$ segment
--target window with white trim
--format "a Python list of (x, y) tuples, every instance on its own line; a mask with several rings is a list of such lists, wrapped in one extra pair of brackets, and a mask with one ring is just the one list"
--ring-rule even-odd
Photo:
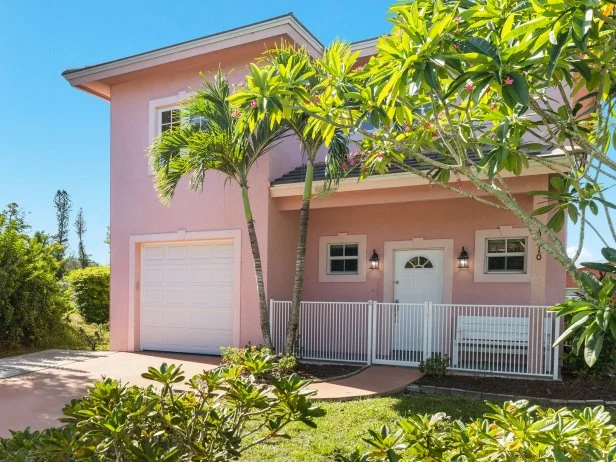
[(336, 235), (319, 236), (319, 260), (318, 265), (319, 275), (319, 282), (350, 282), (365, 282), (368, 257), (366, 251), (367, 235), (363, 234), (350, 235), (346, 233), (340, 233)]
[(327, 274), (333, 275), (344, 274), (358, 274), (359, 264), (359, 243), (340, 243), (338, 244), (329, 244), (328, 249)]
[(170, 107), (166, 108), (162, 108), (158, 109), (158, 135), (164, 132), (172, 129), (180, 125), (181, 121), (181, 116), (179, 108), (175, 107)]
[(484, 273), (493, 273), (522, 274), (526, 273), (527, 249), (527, 239), (524, 237), (517, 237), (513, 238), (490, 238), (486, 239)]

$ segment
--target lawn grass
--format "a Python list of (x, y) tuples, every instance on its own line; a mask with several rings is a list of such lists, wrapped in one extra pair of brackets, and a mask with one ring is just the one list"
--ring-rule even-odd
[(317, 419), (317, 429), (313, 430), (301, 424), (294, 424), (290, 426), (287, 433), (291, 436), (291, 440), (283, 440), (254, 447), (243, 456), (241, 460), (253, 462), (262, 461), (272, 462), (293, 461), (332, 461), (337, 453), (347, 454), (357, 447), (364, 444), (361, 438), (365, 436), (368, 429), (378, 429), (384, 424), (392, 425), (399, 419), (409, 414), (430, 414), (438, 412), (444, 412), (453, 418), (469, 421), (481, 416), (489, 409), (483, 402), (448, 396), (419, 394), (407, 395), (400, 394), (388, 397), (381, 397), (341, 402), (324, 402), (320, 403), (327, 413), (324, 417)]

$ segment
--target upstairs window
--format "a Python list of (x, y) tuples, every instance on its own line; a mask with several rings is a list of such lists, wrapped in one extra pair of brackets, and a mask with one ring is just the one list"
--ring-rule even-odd
[(527, 242), (526, 238), (502, 238), (498, 239), (486, 239), (485, 266), (485, 273), (526, 273), (527, 247)]
[(328, 249), (328, 274), (358, 274), (359, 264), (359, 259), (358, 255), (359, 251), (359, 243), (341, 243), (339, 244), (329, 244)]
[(163, 133), (176, 127), (180, 125), (181, 119), (180, 110), (177, 108), (165, 108), (163, 109), (159, 109), (159, 134)]

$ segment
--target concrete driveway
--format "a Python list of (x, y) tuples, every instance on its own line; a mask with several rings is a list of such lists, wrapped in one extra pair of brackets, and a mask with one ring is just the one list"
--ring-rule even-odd
[(158, 367), (162, 362), (180, 364), (188, 377), (216, 367), (220, 361), (219, 357), (184, 354), (164, 353), (91, 352), (79, 351), (50, 350), (16, 357), (0, 359), (0, 437), (10, 436), (9, 429), (21, 430), (27, 427), (36, 430), (59, 425), (58, 419), (62, 414), (61, 410), (65, 404), (84, 395), (87, 387), (95, 380), (104, 377), (118, 378), (124, 382), (139, 385), (152, 384), (139, 376), (150, 366)]

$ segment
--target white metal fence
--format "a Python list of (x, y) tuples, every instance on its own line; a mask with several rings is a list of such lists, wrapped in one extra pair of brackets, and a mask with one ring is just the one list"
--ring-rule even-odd
[[(547, 311), (547, 307), (527, 306), (438, 304), (428, 302), (421, 304), (368, 302), (302, 302), (300, 313), (300, 326), (297, 353), (305, 359), (416, 366), (422, 361), (438, 354), (449, 357), (450, 369), (460, 371), (558, 377), (558, 348), (552, 348), (553, 340), (559, 336), (560, 324), (553, 312)], [(291, 302), (285, 301), (271, 301), (270, 312), (273, 343), (277, 351), (283, 350)]]

